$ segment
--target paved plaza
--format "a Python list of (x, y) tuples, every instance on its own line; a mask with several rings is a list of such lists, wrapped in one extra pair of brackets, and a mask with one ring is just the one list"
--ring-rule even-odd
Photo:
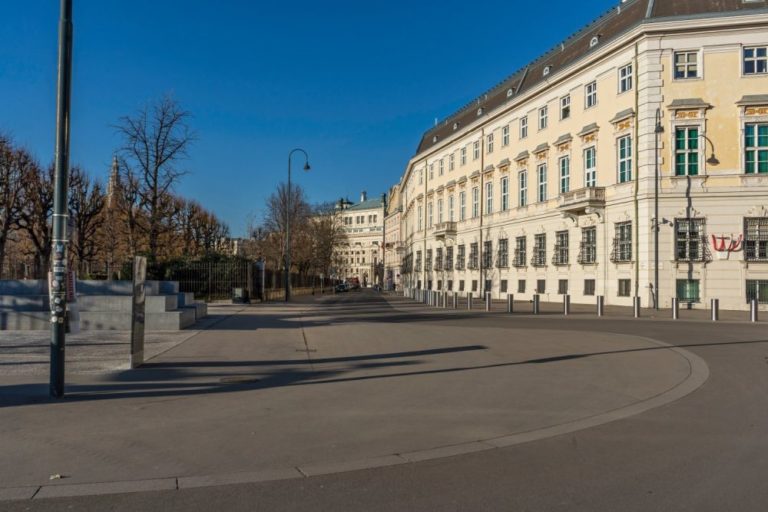
[(709, 322), (692, 315), (685, 321), (631, 317), (632, 312), (616, 309), (600, 320), (587, 309), (565, 318), (550, 304), (541, 316), (530, 315), (521, 304), (511, 316), (497, 303), (492, 312), (429, 308), (408, 299), (365, 292), (303, 299), (298, 303), (218, 307), (209, 323), (172, 340), (157, 336), (163, 348), (141, 369), (77, 367), (91, 356), (99, 340), (70, 345), (67, 397), (55, 403), (48, 399), (45, 373), (22, 370), (30, 348), (4, 332), (0, 338), (0, 418), (0, 510), (58, 510), (69, 504), (80, 510), (214, 510), (615, 510), (758, 510), (768, 499), (762, 476), (768, 471), (768, 406), (764, 391), (768, 382), (768, 339), (765, 325), (739, 321)]

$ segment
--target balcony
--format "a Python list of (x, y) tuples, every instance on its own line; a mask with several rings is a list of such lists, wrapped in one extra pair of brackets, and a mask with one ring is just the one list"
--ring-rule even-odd
[(455, 237), (457, 233), (457, 222), (443, 222), (435, 225), (435, 229), (434, 234), (437, 239), (444, 239), (448, 237)]
[(558, 209), (562, 212), (576, 215), (590, 213), (596, 209), (603, 209), (605, 206), (605, 187), (588, 187), (568, 192), (560, 195)]

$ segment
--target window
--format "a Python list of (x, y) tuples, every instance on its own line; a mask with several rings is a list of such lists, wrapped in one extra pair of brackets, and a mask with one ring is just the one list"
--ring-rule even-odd
[(675, 235), (676, 261), (705, 261), (706, 236), (704, 231), (705, 223), (704, 219), (676, 219), (675, 224)]
[(520, 139), (524, 139), (528, 137), (528, 118), (529, 117), (525, 116), (520, 119)]
[(743, 71), (745, 75), (765, 74), (768, 73), (768, 47), (762, 46), (764, 47), (748, 47), (743, 49)]
[(457, 246), (457, 253), (456, 270), (463, 270), (465, 266), (466, 262), (466, 248), (464, 244)]
[(514, 267), (526, 267), (526, 236), (516, 238), (515, 254), (514, 259)]
[(461, 191), (459, 195), (459, 221), (466, 221), (466, 191)]
[(435, 164), (431, 163), (428, 168), (429, 170), (429, 179), (430, 181), (433, 180), (434, 176), (434, 165)]
[(417, 210), (418, 212), (418, 231), (421, 231), (423, 226), (423, 214), (422, 207), (423, 206), (419, 205)]
[(571, 113), (571, 99), (569, 94), (560, 99), (560, 120), (564, 120), (569, 118)]
[[(428, 249), (426, 252), (425, 265), (425, 269), (428, 273), (432, 271), (432, 250)], [(431, 285), (429, 287), (431, 290)]]
[(560, 193), (563, 194), (569, 192), (570, 188), (570, 159), (569, 155), (564, 157), (560, 158), (559, 162), (560, 174)]
[(680, 302), (693, 303), (700, 302), (700, 291), (699, 280), (677, 279), (676, 286), (677, 297)]
[(615, 230), (614, 247), (612, 261), (617, 262), (628, 262), (632, 261), (632, 222), (615, 223)]
[(538, 201), (542, 202), (547, 200), (547, 164), (540, 164), (537, 169), (538, 183)]
[(597, 105), (597, 82), (595, 81), (590, 83), (585, 86), (585, 108), (588, 109), (593, 107)]
[(556, 265), (567, 265), (569, 262), (569, 235), (568, 231), (561, 231), (556, 233), (556, 242), (554, 250), (554, 258), (553, 263)]
[[(449, 271), (453, 270), (453, 260), (454, 248), (455, 247), (451, 246), (446, 248), (445, 266), (445, 270)], [(449, 280), (449, 291), (452, 287)]]
[(420, 169), (419, 172), (419, 184), (423, 184), (423, 169)]
[(505, 176), (505, 177), (501, 178), (500, 182), (501, 186), (501, 211), (507, 211), (509, 208), (509, 178)]
[(768, 123), (766, 124), (745, 124), (745, 171), (747, 174), (768, 173)]
[(759, 304), (768, 304), (768, 281), (764, 280), (746, 280), (746, 298), (748, 303), (757, 298)]
[(488, 181), (485, 185), (485, 190), (486, 198), (485, 196), (486, 201), (485, 214), (488, 215), (493, 213), (493, 183)]
[(584, 282), (584, 295), (587, 296), (593, 296), (595, 295), (596, 283), (594, 279), (586, 279)]
[(493, 153), (494, 147), (494, 134), (492, 133), (488, 135), (487, 136), (487, 152), (488, 154)]
[(560, 279), (558, 282), (558, 294), (561, 295), (567, 295), (568, 293), (568, 280), (564, 279)]
[(480, 145), (479, 141), (475, 141), (473, 144), (473, 160), (475, 160), (479, 159), (480, 155)]
[(479, 187), (473, 187), (472, 192), (472, 218), (477, 218), (479, 215)]
[(478, 281), (476, 280), (472, 280), (472, 292), (477, 292), (478, 286)]
[(470, 244), (469, 262), (467, 268), (471, 270), (474, 270), (478, 268), (479, 259), (478, 250), (479, 248), (478, 243), (475, 242)]
[(768, 261), (768, 218), (745, 218), (745, 237), (744, 248), (746, 261)]
[(492, 255), (493, 257), (492, 248), (492, 241), (488, 240), (484, 241), (483, 258), (482, 257), (483, 263), (483, 268), (488, 269), (492, 268)]
[(618, 297), (631, 297), (631, 279), (618, 279)]
[(538, 120), (539, 118), (538, 129), (543, 130), (547, 128), (548, 124), (548, 106), (544, 106), (539, 109), (539, 115)]
[(627, 92), (632, 89), (633, 71), (632, 65), (630, 64), (619, 69), (619, 93)]
[(497, 267), (500, 268), (509, 268), (509, 248), (508, 239), (504, 238), (505, 239), (499, 239), (498, 244)]
[(695, 176), (699, 174), (699, 131), (697, 127), (682, 127), (676, 129), (675, 136), (675, 172), (676, 176)]
[(467, 159), (467, 152), (466, 147), (462, 147), (460, 150), (460, 165), (462, 166), (466, 165)]
[(416, 261), (415, 268), (416, 266), (416, 271), (419, 272), (422, 270), (422, 252), (417, 250), (416, 255)]
[(453, 195), (450, 195), (448, 201), (448, 218), (449, 222), (454, 222), (455, 218), (454, 213), (454, 207), (455, 199)]
[[(441, 248), (437, 248), (436, 250), (435, 263), (435, 270), (439, 272), (443, 270), (443, 249)], [(441, 285), (440, 281), (438, 281), (438, 289), (440, 289)]]
[(699, 51), (682, 51), (674, 53), (674, 78), (679, 80), (688, 79), (699, 78)]
[(526, 289), (526, 281), (524, 280), (518, 280), (518, 283), (517, 292), (522, 294), (525, 293)]
[(438, 200), (437, 206), (438, 204), (437, 220), (438, 224), (442, 224), (444, 220), (443, 215), (444, 207), (444, 201), (442, 198)]
[(597, 248), (597, 238), (596, 227), (588, 227), (586, 228), (582, 228), (582, 238), (579, 255), (579, 264), (596, 264)]
[(519, 175), (519, 206), (523, 207), (527, 205), (527, 171), (521, 171)]
[(502, 147), (505, 147), (509, 145), (509, 125), (505, 125), (507, 126), (502, 127), (502, 132), (501, 130), (502, 136)]
[(444, 174), (444, 159), (440, 159), (438, 168), (439, 176), (443, 176)]
[(624, 183), (632, 180), (632, 145), (631, 136), (625, 136), (618, 139), (618, 173), (619, 183)]
[(585, 187), (596, 187), (596, 149), (594, 146), (585, 149), (584, 152), (585, 180)]
[(433, 225), (433, 204), (429, 203), (427, 207), (428, 224), (428, 228), (431, 228)]
[(504, 293), (502, 294), (508, 293), (508, 281), (506, 280), (501, 280), (500, 283), (500, 293)]
[(461, 280), (463, 281), (459, 281), (459, 290), (460, 292), (464, 292), (465, 290), (465, 281)]
[(546, 280), (542, 279), (538, 280), (537, 279), (536, 293), (538, 294), (542, 294), (546, 293)]
[(455, 168), (455, 154), (453, 153), (452, 152), (449, 156), (449, 162), (448, 169), (449, 171), (453, 171)]
[(546, 234), (538, 234), (534, 236), (534, 243), (532, 259), (531, 264), (535, 267), (542, 267), (546, 266)]

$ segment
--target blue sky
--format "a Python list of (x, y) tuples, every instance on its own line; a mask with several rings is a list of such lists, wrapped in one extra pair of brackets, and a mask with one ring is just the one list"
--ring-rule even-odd
[[(405, 2), (228, 0), (75, 0), (75, 34), (72, 130), (72, 162), (84, 166), (92, 175), (105, 179), (118, 138), (112, 127), (119, 118), (168, 93), (194, 115), (191, 124), (198, 138), (184, 167), (190, 171), (176, 192), (200, 201), (229, 224), (234, 235), (243, 235), (248, 218), (260, 218), (265, 198), (287, 175), (287, 153), (297, 145), (309, 151), (312, 172), (294, 174), (314, 203), (344, 196), (356, 200), (363, 189), (376, 196), (398, 181), (421, 136), (438, 117), (442, 119), (619, 2), (614, 0), (523, 2), (489, 0), (475, 4), (450, 0)], [(5, 1), (0, 26), (0, 128), (47, 163), (52, 160), (54, 141), (56, 57), (59, 1), (52, 0)]]

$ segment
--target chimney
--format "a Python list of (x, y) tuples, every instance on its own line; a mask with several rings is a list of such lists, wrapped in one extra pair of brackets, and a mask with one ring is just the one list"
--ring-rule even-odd
[(362, 203), (366, 201), (367, 201), (367, 193), (366, 191), (362, 191), (361, 196), (360, 202)]

